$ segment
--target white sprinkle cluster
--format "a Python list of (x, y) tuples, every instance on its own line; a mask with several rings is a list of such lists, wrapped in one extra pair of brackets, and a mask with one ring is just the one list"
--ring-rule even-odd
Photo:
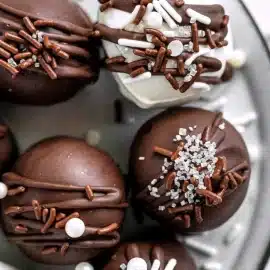
[(7, 60), (10, 65), (14, 67), (17, 67), (17, 64), (13, 58), (10, 58)]
[(124, 263), (120, 265), (120, 269), (122, 270), (125, 270), (127, 268), (126, 263), (125, 265)]
[[(208, 141), (204, 142), (203, 143), (201, 134), (195, 135), (189, 135), (188, 132), (193, 131), (198, 127), (194, 126), (187, 129), (180, 128), (178, 133), (173, 140), (175, 143), (184, 142), (183, 150), (178, 153), (178, 158), (173, 161), (169, 161), (166, 157), (161, 168), (162, 171), (161, 180), (169, 171), (168, 167), (173, 166), (176, 175), (173, 188), (164, 195), (174, 200), (178, 200), (181, 193), (182, 193), (181, 184), (182, 181), (193, 179), (198, 181), (198, 186), (196, 187), (192, 184), (187, 185), (187, 191), (184, 195), (186, 199), (180, 203), (182, 207), (188, 203), (191, 204), (200, 202), (196, 196), (196, 188), (205, 189), (204, 180), (206, 176), (211, 177), (213, 174), (215, 169), (215, 165), (218, 159), (216, 157), (216, 143)], [(158, 180), (154, 179), (148, 187), (151, 196), (158, 198), (160, 196), (158, 193), (158, 188), (154, 186)], [(165, 210), (164, 206), (159, 206), (160, 212)], [(171, 207), (176, 207), (176, 205), (173, 201)]]
[(191, 40), (189, 43), (184, 45), (184, 50), (190, 52), (194, 52), (193, 49), (193, 43)]
[(184, 81), (185, 82), (190, 82), (192, 79), (197, 73), (197, 66), (194, 64), (193, 64), (189, 66), (188, 65), (188, 69), (189, 73), (185, 76)]

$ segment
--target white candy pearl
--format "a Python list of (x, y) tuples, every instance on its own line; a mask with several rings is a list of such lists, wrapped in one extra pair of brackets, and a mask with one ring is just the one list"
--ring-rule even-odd
[(240, 50), (235, 50), (232, 54), (229, 60), (227, 61), (235, 68), (240, 68), (246, 63), (247, 59), (247, 55), (244, 51)]
[(94, 270), (94, 267), (90, 264), (87, 262), (82, 262), (78, 264), (75, 268), (75, 270)]
[(85, 225), (83, 221), (81, 219), (77, 218), (73, 218), (68, 221), (65, 226), (65, 231), (68, 236), (72, 238), (78, 238), (82, 236), (84, 234), (85, 230)]
[(157, 12), (151, 12), (150, 14), (146, 16), (145, 21), (145, 22), (147, 26), (152, 28), (157, 29), (161, 28), (163, 20), (162, 16)]
[(4, 183), (0, 182), (0, 199), (4, 199), (7, 195), (8, 191), (8, 189), (6, 185)]
[(145, 260), (141, 258), (140, 258), (137, 257), (132, 259), (128, 262), (127, 266), (127, 270), (147, 270), (147, 264)]
[(183, 43), (179, 40), (175, 40), (171, 42), (170, 42), (168, 46), (168, 49), (171, 50), (172, 54), (171, 52), (171, 56), (175, 57), (181, 55), (182, 51), (183, 53), (184, 48)]

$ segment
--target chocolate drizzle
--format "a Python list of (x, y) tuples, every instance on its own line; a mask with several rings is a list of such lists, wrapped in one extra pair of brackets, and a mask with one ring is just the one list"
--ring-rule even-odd
[[(19, 175), (13, 172), (3, 174), (2, 181), (8, 186), (9, 192), (17, 188), (24, 189), (24, 193), (30, 188), (41, 190), (47, 190), (63, 192), (70, 192), (80, 194), (85, 194), (85, 199), (81, 198), (65, 201), (40, 204), (37, 199), (32, 201), (32, 205), (18, 206), (10, 206), (3, 211), (9, 218), (14, 230), (15, 235), (9, 234), (8, 239), (18, 244), (39, 246), (45, 246), (41, 254), (47, 255), (58, 252), (63, 256), (67, 253), (69, 248), (82, 248), (86, 249), (95, 248), (105, 248), (114, 246), (119, 240), (119, 234), (117, 230), (120, 224), (114, 223), (104, 227), (90, 227), (86, 225), (86, 230), (82, 237), (76, 240), (68, 238), (64, 230), (65, 224), (72, 218), (80, 218), (80, 212), (75, 212), (84, 209), (123, 209), (127, 207), (127, 203), (121, 203), (121, 191), (117, 188), (101, 187), (85, 186), (87, 187), (60, 184), (45, 182), (39, 182)], [(34, 213), (35, 220), (24, 218), (27, 213)], [(20, 196), (18, 193), (14, 195)]]
[[(188, 55), (188, 59), (192, 54), (200, 51), (199, 45), (208, 45), (210, 49), (220, 48), (229, 45), (225, 39), (228, 31), (229, 18), (225, 13), (223, 7), (219, 5), (189, 5), (182, 2), (178, 3), (173, 0), (167, 0), (173, 9), (182, 17), (182, 23), (176, 22), (180, 26), (190, 27), (190, 37), (183, 36), (167, 37), (159, 30), (146, 28), (144, 33), (127, 31), (123, 29), (114, 29), (100, 23), (98, 23), (94, 26), (101, 34), (102, 38), (117, 44), (119, 39), (127, 39), (137, 41), (149, 41), (147, 36), (151, 35), (153, 39), (149, 42), (154, 44), (159, 53), (150, 57), (147, 55), (146, 50), (141, 50), (141, 55), (142, 59), (148, 61), (148, 68), (152, 75), (164, 75), (173, 88), (183, 93), (187, 91), (195, 82), (203, 82), (209, 84), (215, 84), (223, 82), (217, 77), (212, 78), (201, 75), (204, 73), (219, 71), (222, 66), (221, 62), (215, 58), (201, 56), (207, 63), (207, 67), (200, 61), (201, 67), (198, 63), (200, 56), (195, 60), (193, 65), (179, 67), (176, 69), (166, 69), (168, 59), (175, 62), (178, 67), (179, 57), (165, 56), (164, 54), (169, 51), (167, 47), (173, 40), (180, 40), (185, 47), (186, 52), (182, 53), (181, 56)], [(101, 1), (101, 12), (111, 8), (117, 9), (131, 13), (137, 5), (141, 5), (133, 24), (138, 25), (141, 21), (145, 13), (146, 6), (153, 1), (131, 1), (116, 0), (114, 1)], [(113, 72), (117, 72), (130, 74), (132, 78), (138, 76), (147, 71), (144, 69), (145, 65), (136, 66), (136, 69), (130, 67), (130, 63), (120, 62), (122, 63), (111, 62), (109, 57), (106, 62), (107, 68)], [(187, 10), (191, 9), (205, 16), (210, 19), (210, 24), (204, 24), (195, 20), (189, 16)], [(224, 73), (228, 75), (222, 76), (223, 81), (232, 79), (232, 67), (228, 63)], [(178, 81), (179, 76), (183, 78), (181, 81)], [(154, 63), (154, 67), (150, 68), (152, 63)], [(216, 61), (221, 64), (215, 65)], [(202, 31), (204, 35), (199, 35)], [(138, 55), (135, 51), (134, 54)]]
[[(204, 215), (203, 213), (205, 208), (221, 205), (226, 197), (232, 194), (249, 179), (250, 169), (249, 160), (242, 160), (238, 163), (228, 168), (226, 154), (230, 151), (237, 153), (243, 152), (241, 146), (232, 148), (223, 148), (223, 144), (226, 139), (226, 129), (222, 113), (217, 113), (211, 124), (204, 127), (203, 131), (197, 138), (196, 135), (179, 136), (179, 139), (173, 139), (177, 145), (176, 150), (166, 149), (156, 145), (153, 149), (154, 154), (163, 157), (167, 158), (162, 168), (162, 174), (138, 192), (136, 197), (139, 201), (143, 201), (150, 205), (158, 216), (173, 223), (182, 223), (186, 229), (191, 227), (193, 223), (202, 224)], [(203, 183), (195, 178), (196, 172), (188, 179), (178, 179), (182, 175), (178, 173), (177, 164), (186, 151), (198, 151), (192, 150), (185, 150), (194, 145), (186, 138), (190, 138), (195, 136), (197, 140), (201, 140), (200, 145), (209, 145), (213, 143), (217, 150), (215, 152), (215, 164), (213, 168), (208, 164), (204, 164), (188, 166), (187, 171), (195, 167), (197, 172), (205, 172), (203, 180)], [(220, 156), (221, 152), (225, 156)], [(196, 128), (189, 127), (192, 130)], [(195, 193), (193, 195), (190, 190)]]
[[(51, 79), (64, 78), (92, 78), (94, 75), (88, 65), (90, 56), (86, 48), (90, 37), (97, 36), (97, 31), (94, 31), (92, 27), (86, 28), (82, 27), (66, 21), (52, 20), (35, 15), (12, 7), (4, 3), (0, 3), (0, 10), (9, 16), (7, 18), (2, 16), (0, 19), (0, 25), (3, 32), (0, 38), (2, 41), (0, 55), (0, 65), (11, 73), (14, 79), (20, 73), (27, 69), (36, 72), (41, 69), (47, 73)], [(23, 58), (16, 60), (17, 53), (26, 53), (30, 53)], [(10, 48), (15, 47), (17, 52), (8, 50), (6, 44), (10, 44)], [(43, 41), (44, 37), (48, 38), (51, 43), (47, 44)], [(81, 63), (78, 65), (69, 65), (72, 63)], [(7, 55), (8, 51), (12, 55)], [(72, 61), (68, 60), (71, 56)]]

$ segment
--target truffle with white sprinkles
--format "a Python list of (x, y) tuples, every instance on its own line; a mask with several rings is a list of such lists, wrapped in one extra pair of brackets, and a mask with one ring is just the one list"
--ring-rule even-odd
[[(130, 162), (130, 174), (135, 182), (135, 194), (137, 201), (136, 205), (161, 222), (181, 231), (203, 231), (215, 228), (231, 217), (241, 204), (245, 196), (250, 176), (250, 163), (247, 149), (241, 136), (233, 126), (224, 119), (221, 113), (216, 113), (194, 108), (185, 108), (181, 109), (175, 108), (162, 113), (149, 121), (140, 129), (132, 146)], [(138, 163), (135, 158), (142, 155), (146, 157), (145, 163)]]
[[(191, 89), (198, 90), (191, 95), (212, 87), (213, 84), (218, 84), (231, 79), (233, 75), (232, 67), (227, 61), (228, 57), (226, 51), (232, 51), (228, 31), (229, 16), (226, 15), (222, 5), (211, 5), (211, 0), (204, 1), (198, 5), (193, 1), (186, 1), (180, 6), (176, 6), (174, 0), (153, 0), (149, 1), (115, 0), (109, 2), (102, 0), (98, 0), (101, 4), (99, 20), (95, 27), (101, 34), (108, 57), (105, 62), (108, 69), (116, 74), (124, 95), (143, 108), (161, 105), (168, 103), (176, 104), (176, 101), (184, 99), (186, 95), (182, 94)], [(140, 81), (145, 80), (139, 84), (137, 78), (148, 69), (152, 77), (146, 76), (140, 77)], [(125, 57), (124, 62), (113, 61), (118, 51), (120, 57)], [(157, 90), (153, 92), (149, 86), (151, 82), (155, 83)], [(122, 46), (130, 48), (129, 52), (124, 52)], [(146, 92), (137, 88), (145, 85)], [(153, 69), (148, 63), (155, 62)], [(229, 45), (229, 49), (218, 50)], [(167, 88), (177, 90), (166, 92)], [(126, 81), (129, 77), (128, 84), (133, 83), (126, 86)], [(190, 64), (194, 65), (190, 71)], [(203, 85), (194, 83), (204, 83)], [(184, 61), (188, 64), (183, 65)]]

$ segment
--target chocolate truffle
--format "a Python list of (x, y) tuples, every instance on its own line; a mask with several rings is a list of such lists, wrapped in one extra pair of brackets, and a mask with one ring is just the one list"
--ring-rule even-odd
[(131, 149), (130, 168), (130, 174), (134, 181), (134, 192), (138, 205), (152, 217), (166, 226), (171, 226), (176, 232), (200, 232), (213, 229), (224, 223), (237, 211), (244, 199), (248, 188), (250, 173), (250, 164), (248, 152), (242, 137), (230, 123), (223, 119), (222, 113), (217, 113), (195, 108), (174, 108), (164, 112), (147, 122), (138, 133)]
[(184, 247), (179, 243), (175, 242), (153, 243), (144, 243), (140, 242), (138, 243), (132, 243), (122, 244), (116, 253), (112, 256), (111, 261), (102, 269), (107, 270), (117, 270), (121, 269), (132, 270), (147, 270), (154, 269), (159, 270), (163, 269), (170, 270), (195, 270), (196, 266)]
[(48, 0), (44, 1), (26, 0), (22, 1), (14, 0), (1, 0), (0, 7), (0, 80), (1, 98), (14, 103), (20, 103), (38, 105), (43, 105), (52, 104), (66, 100), (70, 98), (86, 84), (96, 82), (99, 70), (98, 57), (94, 38), (99, 34), (93, 30), (93, 24), (81, 8), (76, 4), (71, 1), (61, 0)]
[(122, 178), (118, 168), (110, 157), (105, 153), (87, 145), (83, 140), (66, 137), (58, 137), (45, 140), (33, 146), (20, 157), (11, 171), (2, 176), (3, 183), (7, 185), (10, 195), (1, 201), (3, 229), (10, 241), (16, 243), (21, 250), (33, 260), (48, 264), (71, 264), (86, 261), (107, 248), (113, 247), (118, 243), (120, 238), (118, 230), (121, 225), (126, 206), (124, 188)]
[(232, 68), (228, 61), (233, 54), (232, 36), (228, 32), (229, 17), (222, 6), (220, 0), (216, 0), (216, 5), (212, 5), (213, 1), (205, 0), (187, 0), (183, 1), (167, 0), (142, 1), (124, 0), (105, 1), (99, 0), (101, 4), (100, 8), (99, 21), (95, 26), (105, 41), (104, 46), (108, 56), (106, 63), (108, 69), (114, 73), (119, 83), (121, 92), (139, 106), (143, 108), (172, 105), (188, 102), (199, 97), (201, 92), (211, 91), (213, 85), (222, 83), (231, 79), (233, 75)]

